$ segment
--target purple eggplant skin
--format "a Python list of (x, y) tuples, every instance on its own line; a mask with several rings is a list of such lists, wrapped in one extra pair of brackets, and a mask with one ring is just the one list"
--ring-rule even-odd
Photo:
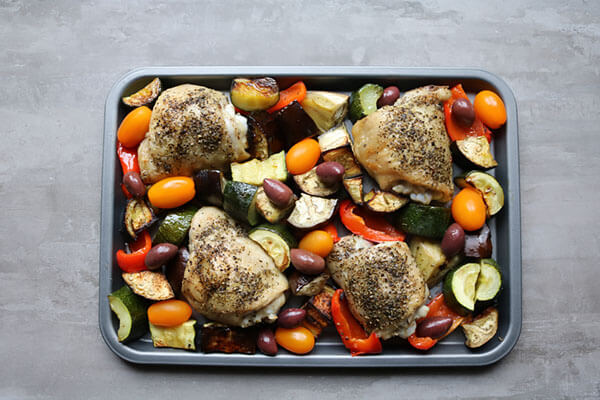
[(492, 257), (492, 250), (491, 232), (486, 223), (480, 230), (471, 233), (465, 234), (464, 254), (468, 257), (483, 258), (488, 258)]
[(218, 170), (211, 170), (205, 169), (197, 172), (194, 176), (194, 180), (196, 195), (198, 198), (216, 206), (221, 206), (223, 202), (222, 188), (223, 178), (223, 173)]
[(294, 101), (287, 106), (277, 112), (276, 119), (278, 125), (279, 131), (283, 133), (284, 138), (285, 151), (303, 139), (315, 135), (320, 132), (314, 122), (303, 109), (299, 102)]
[(171, 285), (175, 294), (177, 298), (181, 298), (181, 290), (184, 274), (189, 258), (189, 253), (186, 247), (181, 247), (178, 251), (176, 256), (167, 264), (166, 271), (166, 275), (167, 279)]

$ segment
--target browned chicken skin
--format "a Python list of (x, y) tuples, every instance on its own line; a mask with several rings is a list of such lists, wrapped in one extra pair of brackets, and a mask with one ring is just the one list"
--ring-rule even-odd
[(149, 131), (138, 150), (141, 179), (146, 183), (154, 183), (163, 178), (180, 175), (189, 176), (201, 169), (213, 168), (225, 170), (231, 162), (243, 161), (251, 156), (245, 151), (248, 146), (246, 118), (236, 114), (233, 106), (221, 92), (198, 85), (184, 84), (166, 90), (158, 98), (152, 112)]
[(386, 106), (360, 120), (353, 126), (352, 133), (354, 141), (353, 150), (357, 159), (383, 190), (393, 190), (401, 194), (411, 195), (412, 200), (427, 203), (431, 200), (446, 202), (450, 200), (453, 194), (452, 175), (452, 164), (449, 139), (447, 137), (441, 103), (451, 97), (451, 92), (445, 86), (427, 86), (406, 92), (393, 106)]

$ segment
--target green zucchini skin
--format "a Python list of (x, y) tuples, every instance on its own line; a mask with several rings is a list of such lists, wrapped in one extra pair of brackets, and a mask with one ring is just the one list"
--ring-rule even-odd
[(259, 230), (264, 230), (272, 232), (278, 235), (288, 244), (291, 249), (297, 247), (297, 241), (290, 231), (288, 229), (285, 224), (271, 224), (265, 223), (259, 225), (251, 230), (249, 233)]
[(425, 205), (413, 203), (409, 203), (399, 211), (396, 218), (396, 222), (399, 228), (405, 232), (415, 235), (436, 239), (441, 239), (450, 224), (451, 218), (451, 211), (449, 208)]
[(384, 90), (382, 86), (370, 83), (364, 85), (359, 89), (351, 94), (350, 100), (349, 117), (353, 123), (362, 118), (377, 110), (377, 101), (382, 94)]
[[(461, 265), (454, 268), (446, 274), (442, 288), (442, 291), (444, 295), (444, 300), (448, 306), (460, 315), (466, 316), (474, 311), (469, 309), (464, 306), (458, 301), (453, 288), (453, 282), (455, 278), (455, 274), (462, 268), (477, 263), (465, 263)], [(476, 304), (476, 300), (474, 304)]]
[[(118, 338), (120, 342), (125, 342), (137, 339), (147, 333), (149, 329), (147, 314), (148, 302), (144, 299), (136, 294), (126, 285), (108, 295), (109, 304), (111, 308), (115, 313), (119, 319), (120, 325), (118, 333)], [(125, 320), (125, 315), (120, 313), (125, 312), (129, 315), (129, 324)], [(125, 326), (121, 327), (124, 323)]]
[(504, 192), (498, 181), (491, 175), (485, 172), (474, 170), (462, 174), (454, 178), (454, 183), (458, 186), (462, 188), (469, 186), (474, 188), (481, 192), (486, 205), (486, 210), (488, 217), (495, 215), (501, 210), (504, 205)]
[(159, 226), (156, 234), (153, 240), (153, 244), (166, 243), (170, 243), (179, 246), (185, 241), (188, 232), (190, 228), (192, 219), (198, 209), (193, 206), (188, 206), (180, 210), (169, 213), (161, 222)]
[(223, 207), (226, 212), (234, 218), (247, 223), (252, 226), (257, 225), (260, 221), (260, 215), (259, 215), (255, 205), (258, 187), (247, 183), (234, 181), (228, 181), (225, 186), (224, 193), (224, 200)]

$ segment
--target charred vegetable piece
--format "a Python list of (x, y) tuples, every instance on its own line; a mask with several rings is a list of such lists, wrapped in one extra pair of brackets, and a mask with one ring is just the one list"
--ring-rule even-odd
[(119, 289), (108, 296), (109, 304), (111, 309), (116, 315), (119, 320), (119, 327), (117, 333), (118, 341), (123, 342), (137, 339), (145, 334), (148, 330), (147, 310), (148, 306), (146, 301), (142, 298), (138, 296), (127, 286), (124, 286)]
[(361, 174), (361, 169), (359, 165), (354, 156), (350, 147), (343, 147), (326, 152), (322, 156), (324, 161), (334, 161), (339, 163), (345, 168), (344, 178), (349, 178), (354, 177)]
[(464, 252), (467, 257), (488, 258), (492, 256), (492, 249), (491, 232), (487, 224), (483, 224), (485, 225), (479, 230), (475, 232), (465, 234), (465, 239)]
[(226, 181), (221, 170), (199, 170), (194, 176), (195, 189), (197, 198), (210, 204), (217, 206), (221, 206), (223, 202), (223, 191)]
[(233, 80), (230, 93), (232, 104), (239, 109), (246, 111), (254, 111), (265, 110), (276, 104), (279, 99), (279, 88), (276, 81), (273, 78), (265, 77), (263, 78), (253, 79), (237, 78)]
[(316, 276), (314, 276), (303, 274), (296, 270), (289, 276), (288, 281), (290, 289), (295, 296), (314, 296), (321, 292), (324, 288), (330, 276), (327, 270)]
[(343, 184), (346, 190), (350, 196), (353, 202), (358, 205), (363, 205), (363, 177), (361, 176), (351, 178), (346, 178), (343, 180)]
[(267, 178), (283, 181), (287, 179), (288, 172), (287, 174), (285, 153), (282, 151), (269, 157), (268, 159), (261, 161), (255, 159), (242, 163), (231, 163), (232, 180), (238, 182), (243, 182), (249, 184), (258, 186), (263, 184), (264, 179)]
[(390, 192), (372, 190), (364, 196), (364, 201), (369, 209), (376, 212), (389, 213), (397, 211), (409, 202), (409, 199), (405, 197), (402, 197)]
[(351, 143), (349, 134), (345, 125), (342, 124), (320, 135), (317, 139), (322, 153), (328, 152), (328, 151), (348, 146), (350, 146)]
[(171, 286), (176, 297), (179, 298), (181, 297), (181, 288), (184, 275), (188, 260), (189, 260), (189, 253), (186, 247), (180, 248), (176, 257), (167, 265), (166, 272), (166, 276)]
[(173, 298), (174, 298), (174, 292), (170, 284), (163, 273), (146, 270), (144, 271), (129, 273), (123, 273), (122, 278), (132, 290), (136, 294), (150, 300), (157, 301), (167, 300)]
[(471, 136), (473, 137), (468, 137), (463, 140), (457, 140), (451, 143), (450, 147), (453, 157), (453, 161), (462, 167), (468, 169), (482, 169), (487, 170), (495, 167), (499, 164), (494, 159), (490, 151), (490, 147), (487, 139), (483, 136)]
[(280, 221), (285, 218), (294, 207), (295, 197), (290, 201), (288, 206), (281, 208), (274, 204), (267, 196), (263, 187), (260, 187), (257, 192), (255, 206), (259, 214), (263, 216), (268, 222), (272, 223), (276, 223)]
[(289, 224), (299, 229), (310, 229), (329, 221), (334, 215), (338, 201), (337, 199), (329, 199), (312, 196), (303, 193), (298, 201), (296, 201), (294, 209), (288, 219)]
[(201, 333), (201, 350), (206, 353), (214, 352), (231, 353), (256, 354), (257, 331), (253, 328), (246, 328), (232, 327), (214, 323), (207, 323), (202, 326)]
[(482, 346), (494, 337), (497, 331), (499, 315), (497, 309), (493, 307), (490, 307), (477, 317), (470, 322), (462, 325), (462, 328), (466, 338), (465, 345), (470, 348), (477, 348)]
[(124, 223), (127, 231), (131, 237), (135, 239), (139, 233), (151, 225), (155, 220), (153, 212), (143, 199), (132, 198), (128, 201), (125, 212)]
[(248, 129), (247, 132), (248, 148), (247, 150), (251, 157), (260, 160), (264, 160), (268, 158), (269, 154), (269, 143), (268, 138), (265, 132), (260, 124), (250, 115), (247, 118)]
[(248, 117), (249, 122), (263, 133), (267, 140), (268, 146), (268, 153), (270, 154), (277, 153), (284, 150), (284, 143), (282, 138), (280, 135), (279, 127), (275, 118), (275, 114), (271, 114), (264, 111), (252, 112)]
[(326, 197), (332, 195), (338, 191), (340, 186), (339, 183), (330, 184), (326, 184), (323, 180), (319, 178), (316, 171), (317, 167), (314, 167), (309, 171), (303, 174), (298, 175), (294, 175), (294, 180), (300, 189), (304, 192), (310, 195), (322, 197)]
[(276, 120), (278, 125), (279, 131), (283, 133), (284, 137), (285, 150), (290, 148), (295, 144), (301, 141), (302, 139), (316, 135), (319, 131), (313, 120), (308, 115), (297, 101), (294, 101), (284, 108), (277, 112)]
[(146, 105), (152, 102), (157, 98), (161, 91), (161, 80), (157, 77), (152, 80), (149, 84), (135, 93), (129, 96), (122, 98), (123, 103), (129, 106), (134, 107), (138, 107)]
[(301, 324), (303, 326), (310, 331), (316, 338), (320, 335), (325, 327), (331, 322), (331, 300), (335, 292), (333, 288), (325, 286), (323, 290), (318, 294), (310, 298), (310, 299), (301, 307), (306, 310), (306, 315)]
[(322, 131), (326, 131), (343, 121), (347, 113), (348, 107), (348, 100), (349, 96), (339, 93), (320, 91), (308, 91), (304, 99), (301, 104), (305, 111), (313, 120), (317, 126)]
[(469, 171), (455, 178), (453, 183), (462, 188), (470, 186), (478, 190), (482, 194), (486, 207), (486, 212), (488, 217), (492, 216), (500, 211), (504, 204), (504, 192), (501, 186), (495, 178), (491, 175), (481, 171)]
[(196, 322), (195, 320), (189, 320), (181, 324), (173, 327), (165, 327), (153, 325), (151, 322), (149, 325), (152, 339), (154, 347), (164, 347), (177, 348), (189, 350), (196, 350), (195, 340), (196, 336), (195, 326)]

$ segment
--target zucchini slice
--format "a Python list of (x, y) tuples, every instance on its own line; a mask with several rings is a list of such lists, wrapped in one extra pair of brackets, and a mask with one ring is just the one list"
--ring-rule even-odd
[(441, 239), (450, 224), (451, 216), (451, 211), (449, 208), (410, 203), (400, 210), (397, 219), (397, 223), (400, 229), (410, 234), (437, 239)]
[(459, 313), (464, 315), (470, 312), (474, 311), (476, 299), (476, 287), (481, 268), (480, 263), (467, 263), (449, 272), (445, 279), (443, 287), (444, 298), (449, 306)]
[(314, 167), (304, 174), (294, 175), (293, 179), (300, 189), (304, 192), (310, 195), (322, 197), (326, 197), (332, 195), (338, 191), (340, 187), (339, 182), (332, 185), (328, 185), (323, 182), (318, 176), (316, 172), (316, 167)]
[(350, 137), (345, 125), (342, 124), (320, 135), (317, 139), (322, 153), (328, 152), (328, 151), (348, 146), (351, 144)]
[(148, 330), (147, 310), (148, 306), (146, 301), (142, 298), (138, 296), (127, 286), (123, 287), (112, 293), (108, 297), (109, 304), (111, 309), (116, 315), (119, 320), (119, 327), (117, 333), (118, 340), (122, 342), (134, 340), (144, 335)]
[(377, 109), (377, 101), (383, 93), (383, 87), (379, 85), (369, 83), (364, 85), (359, 89), (351, 94), (350, 100), (349, 117), (353, 123), (362, 118), (376, 111)]
[(253, 226), (259, 223), (260, 217), (255, 205), (258, 187), (253, 185), (242, 182), (228, 181), (225, 186), (224, 193), (224, 200), (223, 207), (226, 212), (234, 218), (247, 223)]
[(256, 197), (255, 206), (258, 212), (269, 222), (274, 224), (280, 221), (287, 216), (292, 209), (296, 198), (294, 195), (294, 200), (289, 202), (291, 203), (285, 208), (280, 208), (273, 203), (268, 197), (265, 192), (262, 186), (257, 190)]
[(280, 271), (284, 271), (290, 264), (290, 251), (291, 247), (295, 247), (296, 242), (295, 239), (283, 224), (272, 225), (270, 224), (261, 224), (250, 231), (249, 238), (257, 242), (274, 261), (276, 266)]
[(326, 131), (343, 121), (347, 113), (348, 107), (348, 96), (344, 94), (324, 91), (308, 91), (305, 97), (300, 103), (306, 113), (310, 116), (321, 131)]
[(154, 347), (162, 347), (179, 348), (189, 350), (196, 350), (195, 342), (196, 332), (195, 328), (196, 320), (189, 320), (181, 324), (173, 327), (163, 327), (154, 325), (150, 322), (149, 324), (151, 335)]
[(481, 268), (479, 276), (477, 280), (475, 297), (477, 301), (490, 301), (497, 297), (501, 289), (502, 283), (502, 276), (498, 265), (494, 259), (481, 259), (480, 264)]
[(169, 213), (160, 224), (152, 242), (153, 244), (166, 243), (171, 243), (179, 246), (186, 239), (191, 223), (192, 219), (198, 209), (193, 206), (188, 206), (180, 210)]
[(488, 141), (485, 137), (481, 136), (476, 137), (472, 136), (465, 139), (452, 142), (450, 149), (452, 153), (454, 162), (466, 169), (482, 169), (487, 170), (495, 167), (499, 164), (494, 159), (491, 153)]
[(284, 182), (287, 178), (287, 173), (285, 157), (285, 153), (282, 151), (272, 155), (267, 159), (262, 161), (255, 159), (242, 163), (231, 163), (232, 180), (258, 186), (262, 185), (265, 178), (275, 179)]
[(335, 212), (338, 201), (337, 199), (329, 199), (307, 195), (303, 193), (298, 201), (296, 201), (294, 209), (288, 219), (289, 224), (299, 229), (309, 229), (325, 223), (331, 219)]
[(488, 217), (495, 215), (501, 210), (504, 204), (504, 193), (502, 187), (493, 176), (484, 172), (473, 170), (465, 173), (455, 178), (453, 183), (462, 188), (470, 186), (480, 191), (487, 207), (487, 213)]
[(174, 298), (174, 292), (170, 284), (165, 275), (159, 272), (145, 270), (140, 272), (128, 273), (123, 273), (122, 276), (123, 280), (127, 283), (134, 293), (147, 299), (155, 301), (160, 301)]

